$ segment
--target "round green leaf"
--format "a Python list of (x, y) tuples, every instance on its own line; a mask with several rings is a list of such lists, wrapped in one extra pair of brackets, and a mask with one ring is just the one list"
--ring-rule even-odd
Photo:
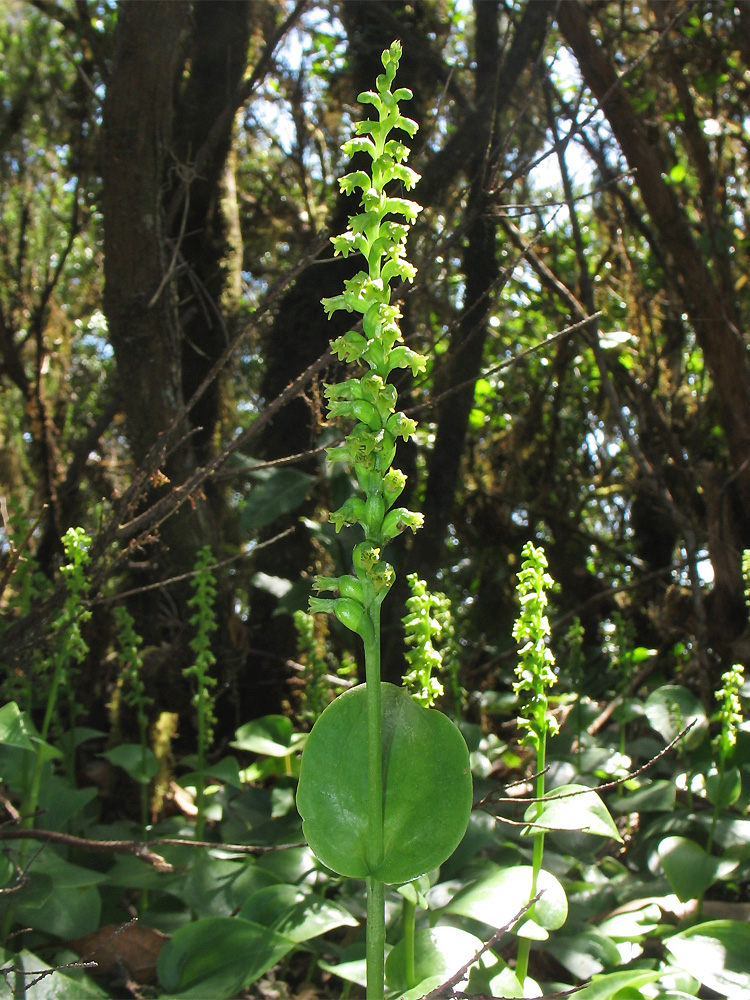
[(669, 743), (687, 726), (694, 722), (692, 729), (683, 739), (680, 747), (690, 750), (700, 745), (708, 733), (708, 721), (702, 704), (694, 694), (680, 685), (664, 685), (650, 694), (645, 704), (645, 711), (649, 724)]
[(236, 917), (211, 917), (195, 921), (180, 928), (160, 951), (157, 967), (160, 982), (171, 997), (187, 998), (228, 997), (234, 996), (273, 966), (294, 947), (294, 942), (261, 925)]
[(721, 995), (735, 998), (748, 997), (750, 993), (750, 924), (732, 920), (716, 920), (696, 925), (665, 940), (664, 944), (679, 965), (702, 983)]
[(385, 968), (386, 982), (391, 989), (402, 991), (413, 988), (428, 978), (436, 976), (445, 981), (473, 958), (482, 947), (481, 939), (461, 929), (448, 926), (421, 929), (415, 936), (414, 944), (415, 954), (415, 982), (407, 981), (405, 943), (402, 938), (389, 953)]
[(456, 848), (466, 829), (473, 799), (468, 750), (461, 734), (443, 713), (418, 706), (404, 690), (382, 682), (382, 710), (384, 861), (373, 869), (368, 858), (368, 792), (366, 722), (367, 700), (366, 685), (357, 686), (339, 697), (326, 708), (311, 730), (302, 756), (297, 803), (307, 841), (320, 861), (341, 875), (363, 879), (372, 876), (391, 885), (409, 881), (442, 864)]
[[(521, 865), (497, 870), (458, 893), (445, 909), (450, 912), (466, 916), (498, 929), (510, 923), (518, 912), (530, 900), (532, 881), (532, 866)], [(557, 929), (563, 925), (567, 917), (568, 907), (564, 889), (555, 876), (541, 869), (536, 887), (544, 892), (535, 905), (533, 921), (525, 918), (521, 926), (523, 936), (544, 940), (548, 936), (547, 931)]]

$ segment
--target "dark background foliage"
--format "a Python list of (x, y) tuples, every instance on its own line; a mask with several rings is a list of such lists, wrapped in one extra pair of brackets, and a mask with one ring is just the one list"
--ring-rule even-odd
[[(324, 514), (352, 488), (345, 473), (326, 464), (323, 451), (342, 431), (326, 424), (321, 385), (341, 375), (326, 349), (346, 318), (325, 319), (319, 298), (336, 293), (356, 263), (333, 259), (326, 236), (343, 230), (352, 207), (338, 192), (343, 140), (377, 71), (380, 52), (397, 36), (405, 44), (399, 82), (415, 91), (409, 112), (420, 124), (410, 162), (423, 176), (413, 196), (425, 207), (408, 245), (419, 276), (401, 292), (404, 337), (430, 358), (427, 375), (398, 386), (421, 431), (396, 461), (409, 475), (409, 505), (425, 513), (425, 529), (392, 553), (400, 578), (415, 570), (452, 597), (457, 614), (464, 685), (472, 692), (503, 690), (510, 684), (515, 567), (525, 539), (544, 544), (555, 580), (554, 615), (560, 635), (576, 614), (585, 626), (584, 688), (595, 698), (618, 689), (621, 680), (602, 669), (618, 616), (629, 624), (633, 645), (657, 649), (648, 669), (690, 685), (707, 702), (727, 664), (747, 661), (747, 624), (740, 555), (750, 543), (750, 377), (747, 364), (750, 9), (744, 2), (665, 0), (639, 3), (521, 0), (350, 2), (251, 0), (5, 1), (0, 33), (0, 468), (5, 560), (35, 524), (26, 550), (51, 580), (58, 578), (61, 534), (75, 524), (93, 534), (90, 651), (79, 682), (93, 721), (104, 712), (112, 685), (110, 600), (124, 593), (146, 645), (148, 683), (157, 705), (191, 715), (181, 669), (189, 662), (188, 580), (198, 549), (208, 541), (221, 568), (217, 655), (219, 735), (256, 716), (288, 708), (296, 641), (290, 613), (305, 606), (313, 573), (345, 562), (353, 539), (329, 531)], [(20, 672), (54, 617), (55, 596), (18, 615), (11, 580), (5, 588), (4, 662)], [(399, 591), (387, 603), (384, 671), (393, 680), (402, 674)], [(334, 648), (351, 637), (332, 632)]]

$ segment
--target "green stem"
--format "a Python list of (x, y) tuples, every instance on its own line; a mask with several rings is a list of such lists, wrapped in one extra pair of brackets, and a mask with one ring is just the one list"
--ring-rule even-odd
[(197, 811), (196, 822), (196, 840), (202, 840), (203, 836), (205, 819), (204, 815), (205, 803), (204, 799), (206, 762), (205, 755), (206, 747), (205, 704), (205, 691), (201, 680), (199, 677), (199, 692), (197, 713), (198, 717), (198, 761), (196, 791), (196, 807)]
[[(44, 763), (44, 758), (40, 751), (37, 751), (34, 761), (34, 767), (22, 806), (22, 818), (21, 827), (28, 829), (33, 828), (41, 784), (41, 780)], [(45, 713), (40, 732), (41, 742), (47, 742), (51, 725), (57, 702), (57, 696), (62, 676), (62, 666), (58, 664), (55, 668), (47, 700)]]
[[(543, 800), (545, 791), (546, 741), (544, 733), (538, 741), (537, 755), (536, 804), (536, 818), (540, 817), (543, 807)], [(532, 879), (530, 898), (534, 897), (538, 890), (538, 880), (543, 861), (545, 832), (538, 831), (533, 834)], [(516, 976), (523, 987), (527, 977), (531, 944), (531, 938), (521, 938), (519, 943), (516, 966)], [(532, 906), (523, 919), (532, 919), (535, 907)]]
[[(720, 777), (718, 793), (714, 802), (712, 820), (708, 835), (705, 849), (707, 855), (711, 855), (720, 809), (720, 804), (723, 800), (723, 789), (725, 774), (725, 761), (723, 753), (717, 763), (717, 769)], [(697, 898), (697, 915), (698, 919), (702, 918), (703, 913), (704, 895), (704, 891), (702, 891)]]
[(366, 951), (367, 984), (366, 993), (367, 1000), (382, 1000), (385, 992), (384, 967), (385, 955), (385, 885), (378, 880), (370, 877), (366, 880), (367, 894), (367, 918)]
[[(370, 869), (377, 870), (384, 858), (382, 747), (381, 725), (382, 721), (382, 700), (380, 680), (380, 607), (371, 602), (368, 612), (372, 625), (372, 639), (365, 641), (365, 664), (367, 699), (368, 781), (368, 854)], [(366, 955), (368, 1000), (379, 1000), (384, 996), (385, 914), (384, 884), (371, 876), (367, 881), (367, 946)]]
[(415, 960), (415, 938), (416, 904), (412, 900), (405, 898), (403, 905), (403, 934), (405, 961), (405, 969), (407, 986), (410, 990), (418, 984), (416, 973)]

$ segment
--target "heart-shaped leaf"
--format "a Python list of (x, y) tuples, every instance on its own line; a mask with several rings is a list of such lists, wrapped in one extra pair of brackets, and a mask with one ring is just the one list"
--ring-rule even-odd
[(461, 929), (448, 926), (421, 929), (415, 936), (414, 945), (414, 967), (415, 979), (412, 983), (407, 980), (405, 940), (400, 940), (391, 951), (386, 962), (385, 971), (387, 984), (391, 989), (403, 991), (412, 989), (430, 977), (437, 976), (443, 981), (451, 976), (472, 959), (482, 947), (481, 939)]
[(294, 942), (261, 925), (236, 917), (211, 917), (195, 921), (179, 929), (160, 951), (158, 962), (159, 980), (171, 998), (184, 998), (230, 997), (238, 993), (273, 966), (294, 947)]
[(672, 888), (682, 902), (697, 898), (710, 887), (717, 878), (730, 873), (738, 866), (739, 862), (735, 859), (722, 860), (709, 854), (698, 844), (688, 839), (673, 835), (661, 841), (657, 852), (660, 863)]
[(640, 997), (644, 995), (639, 988), (658, 981), (663, 973), (637, 969), (631, 969), (600, 975), (594, 975), (590, 984), (574, 994), (576, 997), (583, 1000), (614, 1000), (615, 997), (622, 998), (632, 994), (626, 994), (626, 990), (637, 991), (636, 996)]
[(158, 769), (158, 762), (152, 750), (148, 747), (142, 747), (138, 744), (124, 743), (103, 752), (99, 755), (115, 765), (122, 768), (135, 781), (142, 784), (147, 784), (156, 776)]
[(358, 921), (341, 905), (309, 890), (288, 884), (279, 884), (265, 887), (252, 894), (245, 902), (240, 912), (241, 917), (270, 928), (296, 942), (303, 942), (342, 926), (358, 927)]
[(741, 773), (737, 767), (733, 766), (720, 769), (712, 767), (706, 775), (706, 792), (710, 801), (720, 809), (725, 809), (734, 804), (740, 796), (742, 788)]
[[(498, 929), (509, 924), (531, 897), (532, 866), (521, 865), (498, 869), (458, 893), (446, 908), (448, 912), (460, 914), (481, 922)], [(555, 876), (544, 870), (540, 870), (536, 888), (544, 892), (534, 907), (533, 920), (524, 919), (519, 929), (521, 936), (542, 940), (547, 939), (547, 931), (561, 927), (567, 918), (568, 908), (565, 891)]]
[(665, 940), (664, 945), (680, 966), (704, 984), (721, 995), (738, 998), (750, 996), (750, 924), (733, 920), (716, 920), (696, 925)]
[[(27, 950), (16, 953), (0, 949), (0, 965), (14, 969), (13, 978), (16, 982), (33, 983), (20, 991), (30, 1000), (66, 1000), (105, 1000), (111, 994), (103, 989), (91, 979), (77, 970), (71, 975), (67, 975), (62, 971), (47, 964), (43, 959)], [(0, 994), (4, 998), (12, 995), (6, 987)]]
[(595, 791), (585, 786), (574, 784), (557, 787), (545, 797), (540, 814), (536, 815), (537, 803), (533, 804), (526, 810), (525, 821), (535, 824), (530, 833), (542, 827), (551, 830), (579, 831), (623, 841), (605, 805)]
[(691, 750), (700, 745), (708, 734), (708, 722), (703, 705), (693, 693), (680, 685), (664, 685), (651, 693), (645, 702), (645, 712), (650, 725), (656, 731), (668, 742), (674, 739), (681, 731), (692, 723), (692, 727), (680, 744), (681, 749)]
[(373, 868), (368, 857), (368, 794), (366, 726), (367, 706), (366, 685), (357, 686), (339, 697), (325, 709), (309, 735), (302, 758), (297, 800), (306, 839), (320, 861), (341, 875), (362, 879), (372, 876), (391, 885), (409, 881), (442, 864), (456, 848), (466, 829), (473, 799), (468, 749), (459, 731), (443, 713), (418, 706), (404, 690), (382, 682), (383, 815), (384, 827), (384, 860)]
[(80, 929), (85, 933), (90, 933), (98, 927), (101, 910), (101, 901), (98, 889), (94, 886), (62, 886), (53, 881), (54, 888), (42, 906), (26, 905), (18, 906), (15, 912), (16, 919), (25, 926), (65, 939), (73, 938)]
[(279, 757), (286, 757), (291, 753), (294, 747), (294, 732), (291, 720), (285, 716), (279, 715), (268, 715), (252, 721), (240, 727), (235, 734), (235, 739), (230, 745), (235, 748), (268, 756)]
[(32, 721), (25, 712), (21, 712), (15, 702), (10, 702), (0, 707), (0, 745), (30, 750), (40, 755), (44, 761), (62, 756), (60, 751), (43, 741)]

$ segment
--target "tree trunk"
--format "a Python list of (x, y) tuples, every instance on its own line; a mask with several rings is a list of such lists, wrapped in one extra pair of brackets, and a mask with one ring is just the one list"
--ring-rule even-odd
[(459, 324), (452, 334), (449, 351), (435, 388), (439, 400), (435, 443), (428, 459), (428, 475), (423, 509), (425, 525), (415, 538), (411, 561), (418, 572), (431, 579), (443, 561), (445, 539), (452, 515), (476, 381), (482, 370), (487, 331), (486, 320), (499, 274), (495, 246), (496, 224), (492, 218), (493, 197), (490, 192), (496, 178), (500, 153), (499, 134), (503, 112), (521, 75), (540, 51), (545, 39), (551, 6), (546, 0), (528, 4), (517, 27), (507, 57), (499, 64), (498, 4), (481, 0), (475, 4), (476, 30), (476, 72), (475, 105), (486, 113), (477, 119), (477, 129), (472, 138), (473, 153), (467, 167), (470, 184), (467, 206), (467, 233), (463, 257), (463, 268), (466, 282), (465, 303)]
[[(222, 383), (217, 381), (189, 414), (184, 406), (228, 343), (222, 304), (227, 246), (221, 208), (221, 180), (229, 148), (237, 93), (246, 68), (250, 6), (247, 2), (147, 3), (124, 0), (119, 7), (114, 59), (104, 108), (103, 207), (105, 237), (105, 305), (131, 455), (136, 468), (142, 466), (160, 435), (167, 445), (152, 489), (141, 499), (144, 504), (183, 484), (214, 453)], [(226, 509), (223, 495), (208, 483), (204, 494), (183, 505), (162, 524), (140, 570), (133, 570), (132, 586), (151, 584), (191, 572), (199, 549), (209, 543), (216, 557), (225, 531)], [(147, 646), (169, 648), (155, 681), (164, 701), (188, 707), (180, 670), (190, 661), (189, 582), (182, 581), (134, 598), (131, 607)], [(230, 594), (220, 587), (216, 652), (229, 642), (224, 626), (231, 613)], [(191, 171), (191, 163), (200, 154), (201, 170)], [(183, 85), (186, 65), (191, 71)]]
[(720, 421), (733, 471), (723, 489), (706, 488), (711, 539), (710, 550), (715, 577), (710, 622), (715, 643), (725, 649), (742, 631), (747, 621), (741, 565), (742, 547), (750, 545), (750, 380), (739, 318), (732, 300), (721, 296), (706, 260), (700, 255), (687, 214), (665, 178), (669, 169), (643, 123), (635, 113), (609, 54), (593, 35), (588, 21), (593, 8), (574, 0), (562, 0), (557, 9), (558, 26), (574, 54), (585, 81), (598, 100), (631, 170), (655, 230), (681, 281), (686, 309), (714, 383)]

